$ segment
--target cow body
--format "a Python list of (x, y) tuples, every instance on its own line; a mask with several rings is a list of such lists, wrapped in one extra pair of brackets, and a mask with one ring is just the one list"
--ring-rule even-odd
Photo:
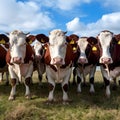
[(89, 75), (90, 85), (90, 93), (94, 93), (95, 92), (94, 85), (94, 76), (96, 69), (96, 67), (99, 61), (100, 54), (100, 50), (99, 48), (97, 39), (93, 37), (88, 37), (90, 38), (84, 37), (80, 37), (82, 38), (79, 38), (78, 42), (78, 46), (80, 51), (80, 55), (77, 62), (77, 85), (78, 83), (77, 88), (77, 92), (81, 92), (81, 81), (85, 81), (86, 77), (85, 79), (86, 75), (90, 74)]
[(49, 43), (47, 43), (46, 48), (46, 50), (44, 58), (46, 66), (46, 73), (48, 81), (50, 88), (49, 92), (48, 101), (53, 101), (54, 99), (54, 95), (55, 83), (57, 82), (61, 82), (63, 93), (63, 102), (68, 101), (68, 93), (67, 95), (68, 89), (68, 82), (70, 78), (72, 69), (73, 53), (72, 47), (67, 43), (66, 44), (66, 39), (65, 32), (64, 32), (61, 30), (54, 30), (50, 32), (49, 37)]
[(8, 70), (8, 66), (6, 62), (6, 57), (7, 51), (9, 47), (8, 43), (9, 39), (6, 35), (2, 34), (0, 34), (0, 82), (2, 82), (3, 78), (3, 74), (6, 73), (6, 85), (10, 84), (9, 83), (9, 79), (8, 77), (9, 75)]
[(30, 82), (33, 71), (33, 61), (34, 53), (31, 46), (26, 42), (26, 38), (27, 34), (23, 33), (22, 31), (16, 30), (9, 33), (9, 38), (10, 48), (7, 53), (6, 58), (7, 64), (8, 62), (9, 67), (8, 67), (11, 79), (11, 83), (12, 87), (11, 92), (9, 98), (9, 100), (11, 100), (15, 99), (16, 89), (16, 84), (18, 80), (21, 81), (22, 81), (22, 77), (26, 78), (25, 79), (25, 83), (24, 81), (26, 89), (26, 90), (25, 94), (26, 98), (30, 98), (30, 90), (29, 85), (30, 87)]

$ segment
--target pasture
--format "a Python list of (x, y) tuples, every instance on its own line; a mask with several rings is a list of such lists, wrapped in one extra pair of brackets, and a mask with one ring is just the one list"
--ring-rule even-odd
[(76, 91), (76, 87), (74, 84), (74, 86), (70, 84), (69, 89), (69, 98), (73, 101), (69, 104), (63, 105), (62, 100), (61, 102), (62, 94), (61, 85), (59, 84), (56, 85), (55, 93), (54, 93), (56, 100), (55, 102), (50, 104), (46, 104), (47, 99), (48, 95), (48, 86), (45, 77), (43, 79), (43, 85), (41, 88), (38, 84), (38, 81), (36, 71), (33, 75), (33, 78), (34, 82), (31, 86), (32, 99), (30, 100), (26, 100), (24, 96), (25, 88), (23, 84), (18, 85), (16, 92), (17, 90), (16, 100), (12, 101), (8, 101), (9, 94), (11, 89), (11, 85), (7, 86), (4, 84), (5, 80), (0, 85), (0, 120), (114, 120), (119, 120), (120, 114), (120, 87), (119, 85), (116, 91), (112, 91), (112, 83), (111, 86), (111, 98), (109, 99), (108, 100), (105, 96), (105, 89), (101, 86), (103, 86), (103, 80), (99, 71), (97, 71), (95, 75), (95, 89), (96, 91), (94, 95), (89, 94), (89, 83), (87, 78), (87, 85), (86, 87), (82, 87), (82, 93), (77, 95)]

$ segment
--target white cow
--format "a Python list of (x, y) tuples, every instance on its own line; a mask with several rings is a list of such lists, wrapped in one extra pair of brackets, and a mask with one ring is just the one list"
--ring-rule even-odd
[(9, 98), (9, 100), (14, 100), (15, 98), (16, 90), (16, 86), (17, 80), (21, 81), (23, 76), (25, 78), (24, 85), (25, 83), (26, 90), (25, 95), (27, 99), (31, 98), (30, 91), (30, 87), (29, 89), (31, 77), (33, 72), (33, 65), (34, 53), (31, 46), (26, 42), (26, 37), (28, 33), (26, 34), (19, 30), (15, 30), (9, 33), (9, 39), (10, 47), (9, 51), (8, 51), (6, 56), (6, 60), (9, 66), (10, 67), (8, 67), (11, 79), (11, 83), (12, 87)]

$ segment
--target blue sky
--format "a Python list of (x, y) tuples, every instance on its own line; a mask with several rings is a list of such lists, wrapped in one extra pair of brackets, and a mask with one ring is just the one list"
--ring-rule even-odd
[(73, 33), (78, 35), (81, 36), (96, 36), (103, 30), (109, 30), (115, 34), (116, 34), (120, 33), (120, 24), (119, 26), (120, 20), (120, 0), (69, 0), (0, 0), (0, 33), (9, 32), (15, 29), (19, 29), (25, 32), (29, 32), (32, 34), (36, 34), (43, 33), (47, 35), (48, 35), (51, 30), (56, 29), (61, 29), (65, 31), (68, 31), (68, 35)]

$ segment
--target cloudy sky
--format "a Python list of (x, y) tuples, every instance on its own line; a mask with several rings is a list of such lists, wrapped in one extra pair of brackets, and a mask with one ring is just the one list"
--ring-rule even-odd
[(120, 33), (120, 0), (0, 0), (0, 33), (9, 32), (15, 29), (19, 29), (26, 32), (31, 32), (31, 34), (35, 34), (42, 33), (48, 35), (49, 31), (53, 30), (54, 29), (61, 29), (65, 31), (68, 31), (68, 34), (72, 34), (72, 33), (76, 34), (80, 36), (97, 36), (101, 30), (109, 30), (114, 33), (116, 34)]

